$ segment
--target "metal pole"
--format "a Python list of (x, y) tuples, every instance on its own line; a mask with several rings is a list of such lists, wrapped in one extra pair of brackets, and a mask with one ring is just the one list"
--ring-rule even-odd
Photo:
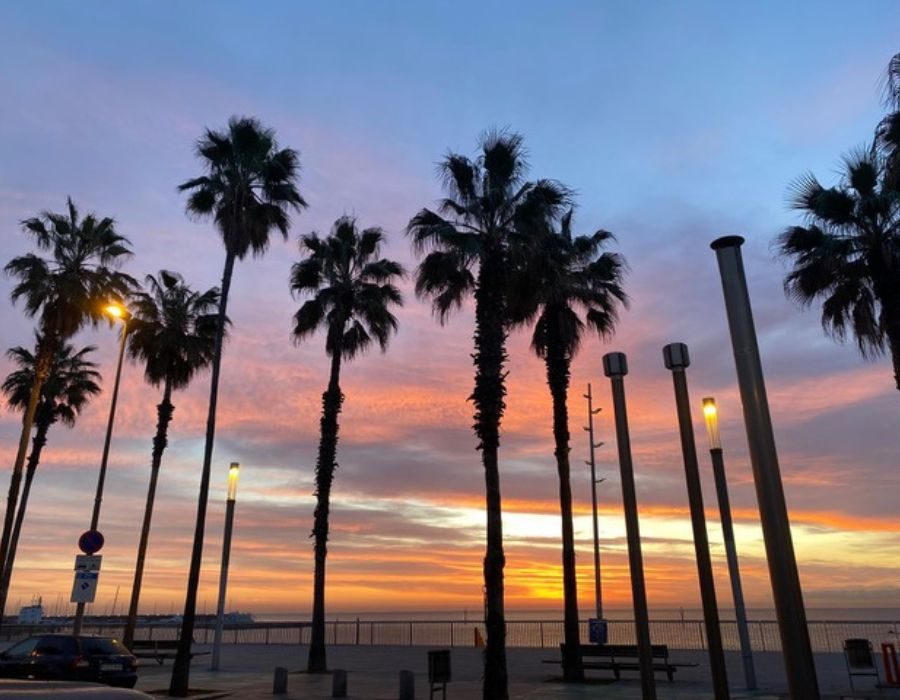
[(730, 505), (724, 468), (723, 452), (721, 448), (712, 448), (710, 451), (720, 512), (720, 516), (735, 610), (736, 621), (747, 689), (754, 690), (757, 686), (752, 651), (747, 623), (746, 609), (743, 597)]
[(687, 345), (673, 342), (662, 349), (666, 368), (672, 371), (675, 396), (691, 518), (698, 573), (714, 693), (716, 700), (728, 700), (730, 696), (719, 620), (712, 565), (710, 556), (698, 462), (692, 422), (686, 374), (685, 370), (690, 364)]
[(214, 671), (219, 670), (220, 650), (224, 626), (224, 612), (226, 597), (227, 580), (230, 558), (230, 554), (236, 496), (235, 490), (231, 485), (231, 473), (235, 474), (236, 478), (237, 463), (232, 463), (229, 475), (229, 496), (226, 501), (226, 510), (223, 543), (216, 622), (210, 670)]
[(591, 486), (593, 521), (594, 553), (595, 593), (596, 615), (598, 620), (603, 620), (599, 538), (598, 511), (596, 485), (605, 479), (596, 479), (595, 448), (601, 446), (603, 442), (594, 444), (593, 416), (600, 412), (601, 408), (593, 409), (591, 384), (589, 382), (586, 397), (588, 404), (588, 425), (585, 429), (589, 434), (589, 449), (590, 459), (588, 463), (591, 469)]
[(820, 697), (781, 477), (758, 346), (740, 248), (745, 240), (739, 236), (727, 236), (716, 240), (711, 245), (717, 256), (733, 348), (759, 508), (788, 683), (791, 697), (816, 700)]
[[(89, 530), (96, 530), (98, 524), (111, 441), (116, 411), (119, 387), (128, 331), (129, 330), (127, 317), (122, 317), (123, 324), (112, 396), (99, 473)], [(73, 637), (81, 633), (85, 611), (85, 602), (78, 602), (73, 625)]]
[(604, 374), (611, 379), (611, 385), (621, 477), (631, 579), (642, 693), (643, 700), (656, 700), (656, 692), (646, 597), (634, 476), (623, 378), (628, 372), (625, 353), (609, 353), (603, 356)]

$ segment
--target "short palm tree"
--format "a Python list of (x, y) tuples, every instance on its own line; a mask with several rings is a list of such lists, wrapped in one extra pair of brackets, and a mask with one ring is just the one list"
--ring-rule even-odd
[(232, 117), (225, 132), (207, 130), (196, 146), (196, 154), (202, 161), (206, 174), (182, 183), (178, 190), (190, 192), (186, 207), (189, 216), (203, 219), (212, 218), (222, 238), (226, 253), (219, 304), (216, 337), (211, 369), (211, 382), (206, 437), (194, 537), (183, 618), (181, 641), (173, 667), (170, 694), (176, 697), (185, 697), (188, 691), (190, 664), (190, 649), (196, 609), (214, 437), (222, 347), (226, 324), (226, 310), (235, 261), (244, 259), (248, 253), (261, 257), (267, 250), (272, 233), (278, 231), (286, 238), (289, 230), (291, 210), (300, 211), (306, 204), (296, 186), (299, 175), (299, 155), (292, 149), (279, 147), (273, 131), (264, 127), (256, 119)]
[(190, 288), (178, 274), (161, 269), (158, 278), (148, 274), (145, 280), (148, 291), (132, 295), (129, 305), (132, 316), (129, 322), (128, 351), (130, 357), (143, 363), (146, 381), (154, 387), (163, 386), (162, 398), (157, 407), (156, 433), (152, 441), (151, 472), (138, 551), (131, 598), (123, 641), (129, 649), (133, 640), (156, 489), (163, 452), (168, 444), (167, 433), (174, 411), (171, 399), (173, 391), (186, 388), (199, 371), (207, 367), (212, 360), (215, 344), (219, 290), (214, 288), (201, 293)]
[[(46, 212), (22, 222), (23, 231), (33, 237), (39, 251), (47, 253), (46, 257), (33, 253), (15, 257), (4, 268), (15, 281), (11, 295), (12, 302), (23, 300), (27, 316), (37, 317), (40, 342), (36, 350), (34, 381), (24, 414), (22, 430), (9, 488), (6, 514), (0, 539), (0, 562), (6, 561), (27, 446), (43, 385), (48, 378), (53, 359), (65, 343), (87, 324), (97, 325), (104, 318), (103, 306), (108, 300), (126, 297), (135, 280), (116, 269), (131, 253), (128, 240), (116, 232), (112, 218), (99, 218), (92, 214), (81, 217), (72, 200), (68, 199), (65, 214)], [(0, 590), (0, 602), (5, 602), (7, 590)]]
[(563, 670), (566, 680), (581, 681), (584, 675), (581, 657), (569, 453), (569, 439), (567, 403), (571, 362), (579, 350), (585, 332), (594, 331), (602, 340), (613, 334), (620, 306), (628, 304), (622, 285), (625, 265), (622, 257), (614, 252), (600, 252), (615, 237), (607, 231), (599, 230), (589, 236), (572, 236), (571, 226), (573, 211), (562, 216), (560, 230), (537, 236), (531, 256), (516, 271), (510, 296), (510, 314), (513, 322), (525, 325), (534, 323), (531, 346), (536, 355), (544, 360), (553, 408), (553, 424), (562, 526), (562, 551), (564, 602), (564, 638)]
[(801, 177), (791, 186), (791, 206), (804, 214), (806, 225), (790, 227), (777, 238), (778, 252), (793, 265), (785, 280), (785, 289), (788, 295), (806, 307), (818, 299), (822, 299), (822, 323), (825, 330), (839, 341), (853, 335), (862, 356), (869, 358), (889, 352), (892, 359), (896, 387), (900, 391), (900, 193), (887, 183), (889, 174), (885, 155), (871, 146), (851, 152), (844, 160), (842, 178), (837, 186), (826, 188), (810, 173)]
[[(100, 374), (95, 369), (97, 365), (87, 358), (96, 348), (88, 346), (78, 351), (70, 344), (64, 343), (51, 361), (49, 374), (43, 384), (34, 419), (34, 433), (31, 450), (26, 463), (24, 483), (15, 516), (7, 557), (3, 571), (2, 591), (8, 590), (20, 535), (34, 477), (51, 426), (58, 422), (73, 428), (79, 414), (92, 397), (100, 393)], [(35, 380), (36, 354), (21, 347), (13, 347), (6, 355), (19, 367), (6, 377), (0, 389), (6, 395), (8, 404), (12, 409), (25, 412)], [(36, 339), (36, 348), (42, 347), (39, 335)]]
[(440, 201), (437, 211), (423, 209), (410, 220), (407, 229), (417, 253), (427, 252), (416, 273), (416, 293), (430, 298), (441, 323), (472, 294), (475, 304), (474, 354), (475, 384), (471, 399), (474, 404), (474, 427), (485, 473), (487, 522), (484, 573), (486, 596), (486, 641), (483, 695), (485, 699), (502, 700), (508, 696), (503, 588), (504, 554), (502, 540), (502, 517), (498, 457), (500, 426), (505, 408), (505, 378), (506, 344), (509, 322), (507, 300), (509, 266), (531, 231), (544, 228), (567, 206), (569, 194), (561, 185), (550, 181), (526, 182), (527, 167), (522, 136), (490, 130), (479, 140), (480, 155), (474, 160), (451, 152), (438, 167), (449, 197)]
[(335, 221), (329, 236), (323, 239), (314, 232), (301, 238), (301, 251), (306, 256), (291, 267), (290, 288), (295, 297), (309, 296), (294, 316), (293, 337), (298, 343), (321, 329), (326, 335), (325, 352), (332, 359), (328, 384), (322, 398), (321, 432), (316, 465), (316, 506), (314, 514), (314, 588), (311, 639), (308, 661), (308, 673), (324, 673), (327, 669), (325, 642), (325, 570), (329, 524), (330, 494), (337, 464), (338, 420), (344, 398), (340, 386), (341, 363), (352, 359), (369, 348), (375, 340), (384, 352), (391, 334), (396, 331), (397, 321), (390, 308), (402, 305), (402, 297), (394, 282), (406, 273), (398, 263), (379, 257), (384, 234), (378, 227), (358, 231), (355, 219), (344, 216)]

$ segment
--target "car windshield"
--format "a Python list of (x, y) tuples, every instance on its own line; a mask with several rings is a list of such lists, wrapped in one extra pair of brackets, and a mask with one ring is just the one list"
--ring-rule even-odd
[(21, 657), (30, 654), (34, 649), (41, 638), (37, 637), (31, 637), (8, 648), (4, 653), (5, 656), (12, 657)]
[(126, 655), (131, 654), (121, 642), (116, 639), (108, 638), (81, 638), (83, 653), (90, 655)]

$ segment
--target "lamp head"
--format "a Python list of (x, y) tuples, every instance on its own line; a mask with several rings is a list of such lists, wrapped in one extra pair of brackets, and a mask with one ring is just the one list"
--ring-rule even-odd
[(240, 466), (238, 462), (231, 462), (228, 474), (227, 500), (232, 501), (236, 500), (236, 492)]
[(604, 355), (602, 359), (603, 363), (604, 372), (607, 377), (621, 377), (627, 375), (628, 369), (626, 355), (620, 352), (612, 352)]
[(666, 368), (671, 370), (687, 368), (690, 364), (690, 360), (687, 345), (683, 343), (672, 343), (664, 346), (663, 351), (664, 361)]
[(127, 321), (131, 315), (127, 307), (120, 303), (116, 302), (110, 302), (103, 309), (104, 313), (113, 320), (118, 320)]
[(721, 442), (719, 430), (717, 406), (714, 398), (710, 397), (706, 397), (702, 399), (703, 407), (703, 411), (710, 445), (710, 449), (721, 449)]

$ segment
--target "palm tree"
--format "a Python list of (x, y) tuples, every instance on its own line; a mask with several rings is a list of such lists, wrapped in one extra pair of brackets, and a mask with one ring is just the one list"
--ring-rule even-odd
[[(34, 434), (25, 469), (25, 477), (12, 531), (0, 590), (8, 591), (19, 540), (32, 484), (50, 428), (53, 424), (60, 422), (68, 427), (74, 427), (78, 416), (91, 397), (100, 393), (100, 374), (95, 369), (97, 365), (86, 358), (97, 348), (88, 346), (76, 352), (72, 345), (64, 343), (51, 361), (49, 374), (43, 384), (34, 419)], [(35, 382), (36, 354), (21, 347), (13, 347), (7, 353), (8, 358), (19, 367), (8, 375), (0, 388), (6, 396), (9, 407), (15, 410), (24, 411), (28, 405), (32, 388)], [(39, 335), (36, 339), (36, 347), (42, 346)]]
[(312, 628), (307, 670), (311, 673), (322, 673), (327, 671), (325, 640), (325, 582), (330, 494), (337, 464), (338, 418), (344, 398), (339, 384), (342, 360), (349, 361), (368, 349), (374, 340), (385, 352), (391, 333), (396, 332), (397, 322), (389, 307), (402, 305), (402, 297), (393, 282), (406, 274), (400, 264), (378, 256), (385, 235), (380, 228), (368, 228), (360, 232), (353, 217), (344, 216), (335, 221), (329, 236), (323, 239), (314, 232), (301, 238), (301, 250), (306, 256), (291, 268), (290, 285), (293, 296), (310, 296), (294, 315), (293, 337), (298, 343), (321, 329), (326, 333), (325, 351), (332, 360), (328, 384), (322, 398), (322, 412), (316, 472), (316, 504), (313, 530), (315, 559)]
[(884, 183), (896, 192), (900, 192), (900, 53), (896, 53), (890, 61), (885, 75), (884, 88), (884, 103), (891, 111), (883, 118), (878, 127), (876, 133), (877, 142), (887, 157), (887, 176)]
[(562, 525), (562, 551), (564, 602), (564, 635), (563, 670), (566, 681), (584, 680), (580, 643), (569, 453), (569, 439), (567, 403), (571, 363), (578, 351), (585, 331), (595, 331), (601, 339), (613, 335), (620, 305), (628, 305), (622, 286), (625, 263), (619, 254), (599, 251), (615, 238), (607, 231), (599, 230), (589, 236), (572, 236), (571, 225), (573, 213), (570, 209), (562, 218), (559, 232), (549, 232), (537, 237), (532, 256), (516, 271), (510, 296), (510, 314), (514, 323), (526, 325), (534, 322), (531, 346), (536, 355), (544, 360), (553, 407), (553, 423)]
[(804, 175), (791, 186), (791, 206), (803, 213), (807, 225), (790, 227), (777, 238), (778, 252), (794, 266), (785, 278), (785, 289), (788, 295), (805, 307), (822, 298), (822, 324), (827, 333), (841, 341), (852, 334), (862, 355), (868, 359), (890, 351), (896, 385), (900, 391), (900, 193), (888, 184), (889, 173), (886, 156), (872, 146), (852, 151), (844, 158), (842, 178), (837, 186), (826, 188), (811, 174)]
[(207, 174), (182, 183), (178, 190), (190, 192), (186, 207), (189, 215), (198, 218), (212, 218), (223, 240), (226, 253), (219, 303), (216, 335), (211, 370), (211, 382), (204, 457), (198, 500), (197, 513), (181, 635), (170, 684), (170, 695), (183, 698), (188, 692), (190, 654), (200, 570), (214, 436), (219, 377), (228, 298), (235, 261), (244, 259), (248, 253), (261, 257), (268, 247), (271, 234), (277, 229), (286, 239), (290, 224), (290, 210), (299, 211), (307, 205), (295, 185), (299, 175), (299, 156), (292, 148), (279, 149), (273, 131), (263, 127), (256, 119), (232, 117), (225, 132), (208, 130), (196, 144), (196, 154), (202, 161)]
[(487, 525), (484, 567), (487, 637), (483, 694), (486, 699), (503, 700), (508, 696), (503, 598), (503, 568), (502, 521), (498, 458), (501, 420), (504, 412), (506, 343), (508, 329), (507, 294), (509, 263), (531, 231), (546, 226), (568, 203), (568, 191), (552, 181), (525, 182), (527, 166), (521, 135), (492, 130), (480, 137), (479, 156), (474, 160), (450, 152), (438, 166), (448, 197), (440, 201), (437, 211), (423, 209), (410, 220), (407, 229), (417, 253), (427, 252), (416, 273), (416, 293), (431, 298), (441, 324), (471, 294), (475, 301), (474, 354), (475, 384), (471, 399), (474, 404), (474, 427), (485, 473)]
[(157, 428), (152, 443), (151, 472), (138, 551), (131, 598), (123, 642), (129, 649), (133, 640), (154, 501), (162, 455), (168, 443), (167, 432), (174, 410), (171, 400), (173, 391), (186, 388), (197, 373), (209, 365), (214, 353), (219, 292), (214, 288), (202, 293), (192, 290), (178, 274), (161, 269), (158, 278), (148, 274), (145, 282), (150, 291), (133, 295), (130, 303), (131, 317), (128, 350), (130, 357), (144, 363), (146, 381), (155, 387), (163, 386), (162, 399), (157, 408)]
[[(32, 253), (14, 257), (4, 269), (16, 282), (11, 293), (12, 302), (23, 300), (26, 314), (37, 318), (40, 341), (35, 353), (34, 382), (25, 408), (21, 435), (8, 493), (7, 507), (0, 544), (0, 562), (6, 561), (27, 446), (43, 385), (49, 376), (52, 361), (62, 346), (86, 324), (96, 325), (104, 318), (103, 305), (108, 299), (124, 298), (135, 284), (132, 278), (116, 269), (131, 253), (128, 240), (116, 232), (112, 218), (97, 218), (93, 213), (81, 217), (72, 200), (67, 199), (67, 212), (61, 214), (46, 212), (22, 222), (23, 231), (33, 237), (38, 249), (47, 253), (47, 257)], [(5, 604), (7, 592), (0, 584), (0, 603)]]

